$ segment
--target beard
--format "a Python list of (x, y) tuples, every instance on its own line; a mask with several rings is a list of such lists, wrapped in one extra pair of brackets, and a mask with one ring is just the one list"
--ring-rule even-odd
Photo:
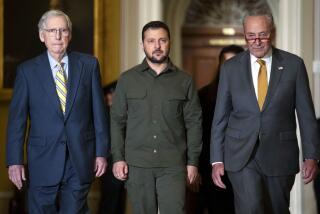
[(165, 53), (159, 58), (154, 57), (153, 55), (155, 52), (159, 52), (163, 53), (163, 51), (159, 50), (153, 51), (151, 55), (146, 52), (146, 50), (144, 50), (146, 57), (150, 62), (157, 64), (161, 64), (165, 62), (168, 58), (168, 55), (169, 51), (166, 53)]

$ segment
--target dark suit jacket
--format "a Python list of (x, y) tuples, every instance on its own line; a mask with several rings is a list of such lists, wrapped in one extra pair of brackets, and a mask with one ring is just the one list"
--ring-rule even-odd
[[(66, 156), (67, 148), (72, 163), (81, 181), (87, 183), (92, 181), (94, 177), (94, 162), (96, 156), (106, 157), (109, 145), (106, 113), (100, 81), (99, 65), (97, 59), (91, 56), (74, 52), (68, 53), (69, 63), (69, 74), (67, 86), (68, 90), (66, 109), (65, 117), (60, 109), (60, 102), (56, 92), (56, 88), (46, 51), (45, 53), (22, 64), (18, 67), (13, 96), (10, 107), (7, 134), (7, 165), (23, 164), (23, 154), (26, 128), (30, 129), (29, 130), (27, 142), (27, 154), (29, 174), (29, 180), (32, 185), (47, 186), (57, 184), (62, 178)], [(27, 121), (28, 117), (30, 124), (27, 128)]]
[[(315, 116), (306, 69), (302, 59), (290, 53), (274, 48), (272, 58), (271, 73), (267, 95), (262, 111), (260, 112), (252, 80), (249, 51), (244, 52), (227, 61), (222, 67), (220, 79), (216, 106), (214, 116), (211, 140), (211, 162), (224, 162), (226, 170), (233, 171), (237, 171), (243, 168), (251, 157), (253, 152), (256, 152), (255, 157), (264, 173), (271, 176), (286, 175), (296, 174), (299, 170), (299, 153), (298, 142), (296, 134), (296, 112), (298, 118), (302, 142), (303, 158), (314, 159), (320, 159), (319, 140)], [(257, 142), (259, 142), (259, 146), (255, 148)]]

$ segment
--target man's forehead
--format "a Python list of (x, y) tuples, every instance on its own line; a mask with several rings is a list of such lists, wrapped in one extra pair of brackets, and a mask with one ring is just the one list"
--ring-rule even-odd
[(150, 28), (145, 31), (145, 36), (146, 34), (151, 35), (157, 35), (166, 34), (167, 36), (167, 31), (165, 29), (161, 28)]
[(268, 20), (257, 19), (255, 20), (251, 19), (253, 20), (248, 20), (245, 22), (244, 29), (245, 32), (254, 32), (256, 33), (269, 31), (271, 27), (269, 22), (268, 21)]
[(269, 26), (271, 24), (269, 20), (266, 16), (249, 16), (247, 17), (246, 18), (244, 23), (244, 27), (253, 26), (257, 27), (258, 26)]
[(50, 16), (52, 17), (48, 17), (45, 23), (47, 25), (67, 25), (67, 23), (66, 19), (62, 16)]

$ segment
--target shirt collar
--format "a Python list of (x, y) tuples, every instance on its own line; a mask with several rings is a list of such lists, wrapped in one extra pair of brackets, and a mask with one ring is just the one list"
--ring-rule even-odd
[[(146, 71), (150, 69), (152, 69), (147, 62), (146, 58), (144, 58), (144, 60), (142, 62), (139, 66), (141, 71)], [(176, 70), (176, 68), (172, 62), (171, 61), (169, 57), (168, 59), (168, 64), (164, 71), (161, 73), (163, 73)]]
[[(59, 62), (54, 59), (50, 54), (51, 53), (47, 52), (50, 65), (50, 67), (52, 70), (55, 69), (56, 66)], [(68, 62), (68, 56), (66, 52), (63, 57), (64, 58), (62, 58), (60, 63), (65, 65), (64, 66), (64, 69), (66, 64), (67, 66)]]

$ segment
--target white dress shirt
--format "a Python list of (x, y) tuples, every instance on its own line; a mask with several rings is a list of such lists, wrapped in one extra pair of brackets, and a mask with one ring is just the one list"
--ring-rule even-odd
[[(60, 68), (59, 69), (58, 62), (49, 54), (51, 53), (47, 52), (49, 61), (50, 67), (52, 71), (53, 78), (55, 81), (56, 74)], [(66, 79), (68, 79), (69, 72), (68, 68), (69, 70), (68, 61), (69, 63), (68, 59), (68, 55), (66, 53), (61, 60), (60, 64), (62, 64), (65, 74)]]

